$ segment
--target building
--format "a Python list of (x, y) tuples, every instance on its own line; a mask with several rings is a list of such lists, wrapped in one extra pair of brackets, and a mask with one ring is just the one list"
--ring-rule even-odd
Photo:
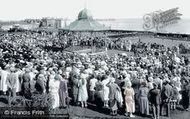
[(96, 31), (109, 30), (109, 28), (99, 23), (95, 20), (94, 20), (92, 15), (89, 10), (85, 8), (84, 10), (83, 8), (83, 10), (79, 12), (78, 17), (78, 19), (71, 23), (70, 24), (70, 25), (65, 27), (64, 29), (66, 30), (75, 31)]
[(39, 27), (39, 23), (29, 23), (22, 21), (15, 21), (17, 22), (11, 21), (13, 22), (4, 22), (0, 23), (1, 29), (5, 31), (9, 30), (13, 28), (19, 28), (27, 30), (31, 30), (35, 29)]
[(62, 19), (52, 18), (42, 18), (40, 25), (40, 27), (51, 28), (53, 28), (58, 29), (62, 27)]

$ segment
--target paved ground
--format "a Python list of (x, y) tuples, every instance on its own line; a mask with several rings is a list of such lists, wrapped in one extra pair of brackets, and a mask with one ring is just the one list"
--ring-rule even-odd
[[(96, 110), (95, 108), (91, 109), (87, 108), (83, 108), (74, 106), (70, 106), (70, 108), (61, 111), (66, 111), (70, 113), (71, 118), (83, 119), (84, 118), (109, 118), (107, 119), (116, 118), (120, 119), (129, 118), (127, 117), (122, 114), (121, 113), (116, 116), (111, 116), (109, 115), (109, 111), (105, 109), (106, 110)], [(186, 111), (178, 110), (176, 110), (171, 112), (171, 116), (170, 118), (163, 116), (159, 118), (161, 119), (190, 119), (190, 112)], [(133, 119), (149, 119), (152, 117), (144, 117), (136, 115), (134, 116), (137, 116)]]
[[(88, 108), (82, 108), (78, 106), (69, 106), (68, 108), (64, 109), (60, 109), (58, 108), (54, 110), (51, 110), (48, 116), (45, 112), (45, 115), (41, 115), (42, 117), (46, 116), (44, 117), (68, 117), (68, 116), (72, 119), (95, 119), (99, 118), (104, 119), (120, 119), (129, 118), (125, 116), (124, 117), (124, 112), (119, 111), (117, 116), (110, 116), (109, 114), (109, 110), (107, 109), (101, 109), (101, 110), (96, 108), (95, 105), (89, 104)], [(168, 118), (164, 116), (160, 117), (160, 119), (190, 119), (190, 111), (183, 111), (179, 106), (178, 109), (174, 111), (171, 111), (171, 116), (172, 117)], [(4, 115), (5, 109), (1, 107), (7, 107), (7, 105), (1, 102), (0, 103), (0, 109), (1, 113), (0, 114), (0, 119), (2, 115), (5, 116), (7, 115)], [(143, 117), (136, 114), (134, 119), (149, 119), (152, 117)], [(24, 108), (12, 108), (9, 110), (24, 110)], [(16, 115), (17, 117), (23, 115)]]

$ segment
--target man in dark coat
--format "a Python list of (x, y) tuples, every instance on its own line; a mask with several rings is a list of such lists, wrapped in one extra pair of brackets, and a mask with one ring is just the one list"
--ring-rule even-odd
[(186, 88), (188, 96), (189, 103), (187, 111), (189, 110), (190, 102), (190, 81)]
[(22, 78), (23, 82), (21, 87), (22, 93), (23, 96), (27, 98), (31, 98), (31, 94), (30, 83), (31, 78), (29, 72), (30, 74), (30, 70), (28, 69), (25, 70), (27, 71), (23, 74)]
[(184, 109), (184, 110), (188, 111), (189, 110), (190, 100), (190, 83), (188, 79), (185, 79), (183, 83), (183, 87), (181, 91), (182, 93), (182, 105)]
[(166, 107), (166, 116), (170, 117), (170, 102), (171, 98), (173, 95), (173, 91), (172, 87), (169, 83), (169, 81), (165, 81), (167, 82), (164, 82), (164, 84), (163, 88), (161, 92), (161, 107), (159, 108), (161, 108), (160, 112), (161, 110), (161, 115), (163, 115), (163, 107)]
[(59, 74), (60, 80), (59, 94), (60, 102), (60, 106), (61, 108), (65, 108), (66, 107), (66, 103), (68, 102), (66, 102), (68, 97), (68, 90), (67, 83), (68, 81), (64, 78), (66, 78), (64, 74), (63, 77), (60, 75)]
[(155, 119), (159, 119), (160, 113), (159, 115), (160, 111), (160, 101), (161, 103), (160, 90), (158, 88), (157, 84), (154, 83), (153, 86), (155, 87), (149, 91), (149, 93), (148, 97), (152, 107), (153, 111), (153, 118)]
[(39, 92), (41, 94), (46, 92), (45, 87), (45, 78), (43, 74), (39, 74), (36, 81), (35, 88), (38, 94)]

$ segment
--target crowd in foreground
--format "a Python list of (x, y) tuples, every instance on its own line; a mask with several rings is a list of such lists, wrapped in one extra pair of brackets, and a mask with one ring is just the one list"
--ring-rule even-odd
[[(88, 108), (88, 104), (95, 104), (98, 109), (104, 108), (109, 109), (111, 115), (117, 115), (118, 110), (124, 110), (126, 116), (133, 117), (135, 112), (139, 113), (143, 116), (149, 116), (151, 111), (154, 118), (159, 119), (160, 115), (164, 115), (164, 110), (167, 116), (170, 116), (170, 109), (176, 109), (177, 106), (182, 105), (183, 109), (188, 111), (190, 103), (190, 78), (189, 69), (190, 67), (188, 58), (184, 56), (181, 56), (178, 50), (168, 48), (162, 45), (156, 44), (148, 44), (144, 43), (140, 51), (133, 49), (134, 55), (129, 57), (126, 53), (120, 54), (116, 54), (113, 56), (103, 55), (91, 56), (87, 54), (85, 55), (75, 54), (77, 53), (67, 54), (60, 51), (54, 51), (45, 49), (39, 44), (45, 42), (37, 42), (31, 41), (37, 34), (26, 36), (22, 34), (13, 38), (8, 34), (1, 37), (0, 55), (1, 59), (0, 66), (1, 64), (0, 75), (0, 87), (1, 95), (7, 95), (13, 97), (20, 95), (30, 100), (34, 93), (43, 94), (50, 94), (53, 100), (51, 107), (54, 109), (59, 108), (66, 108), (68, 104), (66, 100), (71, 99), (70, 104), (80, 106), (84, 108)], [(53, 36), (49, 35), (45, 37), (53, 38)], [(39, 39), (41, 37), (35, 37)], [(43, 37), (42, 39), (39, 41), (43, 41)]]

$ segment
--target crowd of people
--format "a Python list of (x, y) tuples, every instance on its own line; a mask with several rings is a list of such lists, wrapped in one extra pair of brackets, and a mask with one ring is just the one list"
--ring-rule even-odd
[[(40, 48), (59, 50), (62, 49), (62, 50), (68, 47), (73, 46), (96, 46), (97, 48), (101, 48), (106, 47), (110, 49), (116, 49), (129, 51), (130, 50), (131, 42), (132, 41), (120, 38), (118, 38), (112, 39), (108, 37), (111, 33), (108, 32), (106, 33), (97, 32), (93, 33), (87, 33), (83, 34), (75, 32), (69, 32), (67, 31), (63, 32), (61, 31), (53, 33), (49, 32), (37, 31), (26, 31), (19, 33), (15, 32), (5, 33), (0, 33), (0, 37), (1, 43), (3, 45), (7, 45), (6, 48), (10, 46), (8, 45), (14, 45), (15, 48), (19, 46), (18, 45), (16, 45), (14, 44), (19, 44), (20, 47), (21, 45), (22, 46), (26, 49), (27, 48), (41, 47)], [(2, 48), (6, 46), (2, 46), (1, 46)]]
[[(6, 33), (0, 35), (0, 55), (1, 59), (0, 64), (0, 87), (1, 95), (7, 95), (13, 97), (20, 95), (29, 100), (34, 93), (43, 94), (50, 94), (53, 100), (51, 107), (54, 109), (57, 108), (66, 108), (68, 104), (68, 100), (70, 100), (69, 104), (86, 108), (88, 108), (88, 104), (95, 104), (98, 109), (104, 108), (110, 110), (110, 115), (117, 115), (118, 110), (125, 112), (125, 116), (134, 117), (134, 113), (138, 113), (143, 116), (149, 116), (152, 112), (154, 119), (159, 119), (160, 115), (163, 115), (166, 108), (166, 115), (170, 117), (170, 110), (182, 105), (184, 110), (188, 110), (190, 103), (190, 76), (189, 72), (190, 66), (188, 57), (180, 55), (179, 50), (172, 49), (162, 45), (146, 43), (135, 43), (133, 49), (129, 48), (128, 51), (134, 52), (134, 55), (130, 56), (126, 53), (116, 54), (112, 56), (107, 55), (109, 54), (92, 56), (87, 54), (85, 55), (81, 55), (76, 53), (68, 54), (61, 51), (55, 51), (51, 49), (46, 49), (46, 46), (54, 44), (64, 48), (67, 46), (65, 45), (60, 45), (61, 43), (73, 46), (78, 45), (82, 46), (87, 45), (91, 46), (92, 44), (84, 39), (95, 39), (99, 42), (98, 37), (87, 35), (84, 37), (79, 35), (65, 34), (61, 36), (35, 33), (24, 33), (18, 34), (10, 33)], [(103, 46), (105, 47), (109, 45), (104, 44), (98, 45), (100, 43), (95, 43), (97, 47)], [(80, 44), (76, 43), (71, 42), (80, 41)], [(102, 37), (101, 39), (111, 39)], [(112, 47), (109, 49), (116, 48), (117, 50), (117, 47)], [(143, 46), (138, 50), (139, 46)], [(71, 43), (70, 45), (67, 40)]]

